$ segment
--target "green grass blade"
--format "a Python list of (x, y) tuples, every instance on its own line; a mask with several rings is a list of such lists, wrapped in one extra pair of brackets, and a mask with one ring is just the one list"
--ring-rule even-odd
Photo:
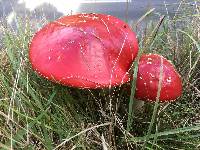
[[(157, 92), (156, 101), (154, 106), (153, 113), (150, 124), (148, 130), (145, 140), (144, 144), (143, 145), (143, 149), (145, 149), (146, 143), (148, 140), (150, 136), (151, 132), (153, 128), (153, 124), (155, 123), (156, 116), (159, 104), (160, 94), (162, 85), (163, 73), (163, 58), (161, 58), (160, 73), (159, 77), (158, 88)], [(157, 137), (157, 134), (156, 135)]]
[(140, 55), (138, 55), (135, 62), (134, 63), (133, 68), (134, 66), (134, 72), (132, 77), (133, 77), (131, 84), (131, 93), (129, 101), (128, 117), (127, 125), (127, 129), (125, 129), (129, 132), (131, 130), (133, 121), (134, 109), (133, 111), (134, 101), (135, 101), (134, 98), (136, 87), (137, 75), (138, 71), (138, 67)]
[[(162, 137), (164, 138), (166, 136), (179, 134), (187, 132), (198, 131), (200, 130), (200, 125), (195, 125), (197, 126), (186, 127), (174, 129), (169, 130), (161, 132), (159, 132), (155, 134), (151, 134), (149, 135), (149, 139), (153, 139), (156, 135), (158, 138)], [(146, 136), (144, 137), (138, 137), (130, 138), (130, 141), (134, 141), (134, 143), (136, 139), (138, 142), (144, 142), (146, 140)]]

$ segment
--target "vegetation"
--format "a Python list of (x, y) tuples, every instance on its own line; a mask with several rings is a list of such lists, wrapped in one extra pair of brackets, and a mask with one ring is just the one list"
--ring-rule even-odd
[[(144, 106), (139, 110), (135, 111), (132, 121), (127, 122), (128, 118), (128, 112), (135, 107), (129, 107), (130, 93), (127, 89), (127, 85), (110, 89), (100, 89), (96, 90), (82, 89), (78, 89), (59, 85), (42, 78), (32, 70), (28, 57), (28, 49), (29, 43), (34, 33), (33, 28), (29, 20), (18, 22), (18, 30), (14, 31), (8, 27), (3, 26), (3, 47), (0, 51), (0, 148), (5, 149), (89, 149), (156, 149), (160, 150), (169, 149), (185, 149), (189, 150), (200, 149), (200, 92), (200, 12), (200, 7), (196, 5), (191, 5), (181, 2), (179, 8), (179, 12), (172, 16), (167, 15), (164, 17), (152, 10), (145, 14), (137, 23), (133, 25), (133, 30), (137, 33), (140, 46), (140, 51), (144, 53), (157, 53), (162, 55), (172, 61), (181, 75), (183, 84), (183, 91), (182, 96), (175, 101), (170, 103), (152, 103), (146, 102)], [(152, 16), (159, 16), (160, 20), (156, 19), (147, 22), (145, 19)], [(126, 128), (128, 123), (131, 127), (128, 133)], [(140, 26), (144, 21), (147, 25)], [(132, 92), (135, 90), (133, 82)]]

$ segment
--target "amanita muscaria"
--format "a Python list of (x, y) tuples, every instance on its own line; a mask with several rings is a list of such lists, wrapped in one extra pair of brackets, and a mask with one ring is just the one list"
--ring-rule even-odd
[(34, 70), (42, 76), (52, 81), (58, 82), (64, 85), (82, 88), (99, 88), (119, 85), (129, 81), (128, 71), (138, 52), (138, 46), (136, 37), (127, 24), (118, 18), (109, 15), (101, 14), (76, 14), (78, 15), (65, 16), (48, 24), (35, 34), (30, 45), (30, 51), (29, 53), (30, 61)]
[[(181, 78), (177, 71), (175, 69), (171, 62), (162, 56), (157, 54), (143, 54), (140, 58), (138, 68), (135, 97), (138, 99), (146, 101), (156, 101), (157, 93), (159, 85), (159, 80), (162, 80), (159, 101), (162, 102), (166, 102), (174, 100), (180, 96), (182, 92), (182, 85)], [(160, 79), (160, 73), (162, 70), (162, 76)]]

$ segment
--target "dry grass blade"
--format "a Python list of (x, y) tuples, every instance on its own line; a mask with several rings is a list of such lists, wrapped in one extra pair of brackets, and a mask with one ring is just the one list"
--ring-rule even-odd
[[(128, 23), (135, 21), (132, 26), (137, 35), (141, 53), (157, 53), (172, 61), (178, 72), (182, 75), (183, 87), (183, 91), (182, 96), (178, 98), (176, 102), (166, 103), (162, 104), (145, 102), (141, 111), (136, 111), (133, 106), (135, 84), (133, 81), (130, 94), (129, 83), (107, 89), (87, 90), (67, 87), (52, 83), (38, 76), (32, 69), (28, 59), (29, 45), (31, 39), (36, 28), (42, 26), (50, 21), (44, 16), (43, 11), (39, 12), (39, 20), (37, 12), (28, 12), (26, 19), (21, 19), (22, 24), (17, 26), (17, 30), (14, 31), (8, 24), (0, 24), (0, 36), (3, 35), (0, 47), (0, 148), (4, 149), (72, 149), (102, 149), (106, 150), (115, 149), (133, 149), (138, 150), (143, 148), (148, 149), (199, 149), (200, 137), (200, 114), (199, 110), (200, 106), (199, 100), (200, 92), (199, 78), (200, 74), (199, 64), (200, 60), (200, 46), (199, 39), (200, 35), (199, 12), (199, 2), (195, 0), (191, 0), (191, 2), (181, 1), (178, 3), (171, 3), (159, 1), (163, 9), (147, 8), (148, 12), (144, 13), (138, 21), (128, 19)], [(115, 65), (122, 53), (121, 52), (128, 41), (129, 37), (125, 35), (125, 39), (118, 43), (121, 48), (117, 58), (114, 63)], [(127, 14), (132, 12), (132, 3), (129, 4), (127, 0), (127, 5), (126, 14), (119, 15), (130, 19), (134, 14)], [(137, 79), (137, 71), (138, 63), (131, 67), (128, 72), (134, 71), (133, 80)], [(101, 20), (105, 27), (106, 32), (111, 32), (104, 20)], [(97, 35), (91, 33), (94, 38), (100, 39)], [(84, 47), (79, 42), (80, 49)], [(133, 6), (137, 8), (137, 1)], [(159, 90), (157, 96), (157, 102), (159, 98)], [(4, 1), (0, 5), (4, 5)], [(140, 10), (139, 6), (136, 10)]]
[(150, 36), (151, 37), (147, 39), (150, 39), (148, 40), (146, 45), (148, 46), (152, 43), (153, 43), (154, 40), (158, 32), (158, 31), (162, 24), (165, 18), (164, 14), (161, 18), (160, 16), (160, 19), (156, 26), (152, 32)]
[(59, 148), (67, 142), (75, 138), (80, 135), (85, 133), (96, 128), (102, 127), (103, 126), (107, 126), (111, 124), (109, 121), (108, 123), (106, 123), (98, 125), (88, 128), (84, 130), (69, 138), (65, 139), (64, 140), (64, 141), (55, 147), (54, 150), (58, 149)]
[(190, 79), (192, 72), (196, 67), (200, 60), (200, 44), (190, 35), (186, 32), (178, 29), (178, 31), (188, 36), (193, 42), (195, 46), (196, 46), (199, 53), (199, 54), (196, 60), (193, 65), (194, 66), (191, 66), (189, 71), (188, 74), (188, 79)]
[(101, 137), (103, 150), (108, 150), (107, 145), (107, 144), (103, 135), (103, 133)]
[(154, 8), (153, 8), (151, 9), (147, 12), (141, 17), (140, 16), (140, 20), (139, 18), (138, 21), (134, 24), (136, 25), (134, 25), (137, 30), (139, 24), (149, 15), (156, 9)]

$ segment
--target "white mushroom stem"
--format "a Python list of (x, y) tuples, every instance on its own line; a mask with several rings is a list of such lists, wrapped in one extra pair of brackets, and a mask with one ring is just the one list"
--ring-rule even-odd
[(141, 109), (144, 105), (144, 101), (140, 100), (134, 99), (133, 109), (134, 111), (138, 110), (141, 111), (143, 109)]

